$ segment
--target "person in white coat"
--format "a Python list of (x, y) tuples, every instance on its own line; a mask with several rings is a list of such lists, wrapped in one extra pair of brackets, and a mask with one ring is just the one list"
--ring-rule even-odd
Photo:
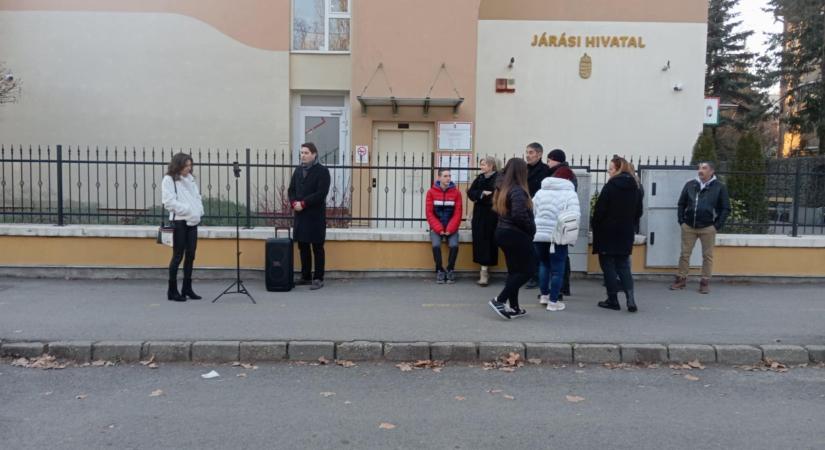
[(539, 260), (539, 274), (540, 304), (547, 304), (547, 311), (560, 311), (566, 309), (563, 301), (559, 300), (568, 253), (568, 246), (554, 241), (558, 240), (557, 225), (559, 217), (562, 213), (574, 213), (578, 221), (580, 217), (580, 206), (578, 196), (572, 182), (566, 179), (554, 177), (549, 177), (542, 180), (541, 188), (535, 195), (533, 199), (536, 225), (536, 234), (534, 238), (534, 243)]
[[(169, 212), (169, 219), (174, 228), (173, 239), (173, 250), (169, 268), (169, 283), (167, 295), (169, 301), (198, 300), (202, 298), (192, 290), (192, 274), (197, 244), (197, 227), (204, 212), (202, 200), (196, 181), (192, 174), (193, 161), (190, 155), (183, 153), (174, 155), (168, 166), (167, 172), (162, 181), (162, 203)], [(177, 271), (182, 260), (184, 264), (184, 276), (181, 292), (177, 288)]]

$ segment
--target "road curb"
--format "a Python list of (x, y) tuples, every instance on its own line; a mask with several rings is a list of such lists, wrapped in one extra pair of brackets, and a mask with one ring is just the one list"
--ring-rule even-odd
[(738, 365), (752, 365), (764, 362), (775, 362), (791, 365), (811, 363), (825, 363), (825, 345), (767, 345), (624, 343), (587, 344), (548, 342), (394, 342), (360, 340), (339, 342), (306, 340), (274, 341), (205, 340), (199, 341), (71, 341), (67, 340), (53, 341), (40, 340), (22, 341), (2, 339), (0, 343), (0, 357), (13, 358), (35, 358), (46, 355), (78, 363), (100, 360), (126, 363), (152, 359), (157, 362), (196, 362), (201, 363), (256, 362), (336, 360), (371, 361), (411, 361), (427, 359), (461, 361), (492, 361), (513, 353), (525, 358), (551, 364), (676, 363), (698, 361), (705, 364)]

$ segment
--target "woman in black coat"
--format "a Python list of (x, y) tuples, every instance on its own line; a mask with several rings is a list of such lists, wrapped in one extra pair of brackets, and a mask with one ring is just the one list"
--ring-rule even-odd
[(609, 180), (603, 188), (596, 202), (591, 220), (591, 228), (593, 232), (593, 253), (598, 255), (608, 296), (607, 300), (597, 303), (601, 307), (614, 310), (621, 310), (618, 300), (618, 289), (617, 277), (621, 281), (622, 289), (626, 295), (628, 312), (637, 312), (634, 294), (633, 279), (631, 274), (630, 259), (636, 232), (642, 213), (642, 196), (639, 182), (629, 163), (623, 158), (616, 156), (611, 161), (608, 168)]
[[(326, 233), (326, 198), (330, 188), (330, 174), (328, 169), (320, 163), (316, 146), (312, 143), (306, 143), (301, 146), (300, 154), (301, 164), (294, 172), (288, 189), (288, 196), (290, 204), (294, 212), (294, 239), (298, 244), (300, 252), (302, 276), (299, 285), (311, 285), (311, 290), (316, 290), (323, 287), (325, 264), (325, 256), (324, 245)], [(313, 253), (315, 258), (314, 277), (312, 271), (312, 261)]]
[(482, 286), (487, 286), (489, 282), (488, 266), (495, 266), (498, 262), (498, 249), (495, 239), (495, 232), (498, 221), (498, 216), (493, 209), (492, 201), (498, 175), (495, 157), (486, 157), (479, 162), (481, 173), (473, 182), (467, 193), (470, 200), (474, 202), (472, 222), (473, 261), (481, 265), (480, 278), (477, 283)]

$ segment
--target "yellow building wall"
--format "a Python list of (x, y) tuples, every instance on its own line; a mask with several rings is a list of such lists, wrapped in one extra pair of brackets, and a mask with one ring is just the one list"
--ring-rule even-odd
[[(164, 267), (168, 264), (171, 250), (155, 243), (153, 239), (137, 238), (52, 237), (0, 236), (0, 266), (135, 267)], [(714, 273), (718, 275), (748, 276), (825, 277), (825, 248), (726, 247), (716, 247)], [(333, 271), (424, 271), (433, 269), (429, 242), (415, 242), (329, 241), (326, 245), (327, 269)], [(232, 268), (235, 262), (235, 242), (231, 239), (200, 239), (195, 267)], [(264, 242), (260, 240), (241, 240), (241, 267), (249, 269), (261, 269), (264, 265)], [(632, 263), (634, 273), (663, 274), (673, 273), (673, 269), (648, 269), (644, 268), (645, 246), (635, 246)], [(456, 270), (477, 270), (478, 266), (473, 263), (471, 243), (462, 243)], [(588, 261), (588, 273), (599, 273), (598, 258), (590, 254)], [(299, 259), (296, 246), (294, 258), (297, 267)], [(498, 270), (503, 270), (504, 258), (500, 256), (501, 265)]]

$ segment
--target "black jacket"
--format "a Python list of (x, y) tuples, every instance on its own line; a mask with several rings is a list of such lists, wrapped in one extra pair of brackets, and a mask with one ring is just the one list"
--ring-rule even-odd
[(726, 186), (715, 178), (702, 190), (699, 181), (694, 179), (685, 184), (678, 202), (678, 213), (677, 220), (680, 225), (684, 223), (693, 228), (703, 228), (713, 225), (717, 230), (721, 230), (731, 210), (729, 196)]
[(625, 172), (611, 178), (604, 186), (595, 204), (591, 221), (591, 228), (593, 232), (593, 244), (592, 253), (607, 255), (631, 255), (635, 236), (642, 213), (642, 197), (641, 190), (635, 178)]
[(308, 168), (306, 177), (303, 173), (303, 168), (299, 166), (294, 172), (288, 190), (288, 197), (291, 204), (295, 202), (303, 202), (305, 208), (300, 212), (295, 212), (294, 229), (294, 238), (296, 242), (313, 243), (324, 243), (326, 234), (326, 198), (330, 188), (330, 173), (326, 167), (319, 163)]
[(531, 199), (541, 188), (541, 184), (544, 179), (551, 176), (551, 170), (549, 166), (540, 160), (535, 165), (528, 165), (528, 186)]
[(532, 241), (536, 231), (534, 216), (533, 212), (528, 203), (530, 199), (527, 194), (521, 187), (515, 186), (508, 193), (506, 203), (508, 210), (508, 214), (499, 216), (498, 225), (498, 229), (507, 229), (519, 231), (528, 235)]
[(498, 173), (493, 173), (489, 178), (481, 174), (475, 179), (467, 192), (468, 197), (474, 204), (472, 219), (472, 229), (473, 261), (481, 265), (494, 266), (498, 264), (498, 249), (495, 240), (495, 232), (498, 221), (498, 215), (493, 209), (492, 200), (494, 195), (482, 196), (483, 191), (495, 192)]

